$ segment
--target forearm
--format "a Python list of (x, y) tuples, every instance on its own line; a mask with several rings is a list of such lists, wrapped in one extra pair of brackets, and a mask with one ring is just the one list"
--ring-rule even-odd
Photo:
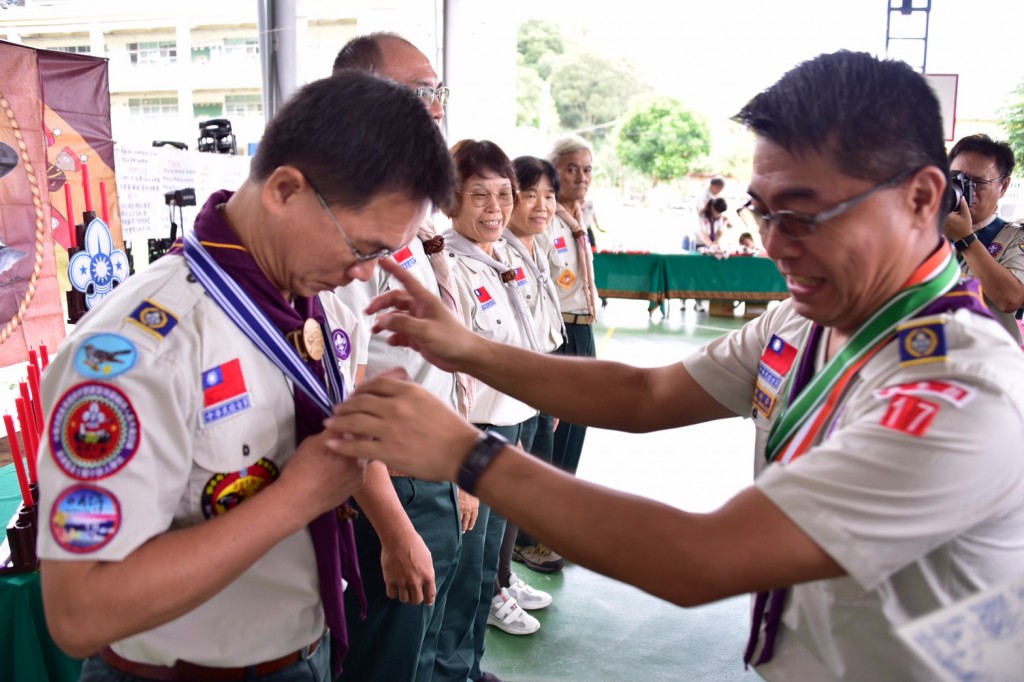
[(981, 281), (983, 292), (988, 299), (1001, 311), (1007, 313), (1013, 312), (1024, 305), (1024, 284), (1009, 270), (998, 263), (988, 252), (980, 241), (975, 241), (963, 253), (966, 261), (970, 267), (973, 274)]
[(398, 499), (386, 466), (383, 462), (374, 462), (367, 465), (364, 485), (354, 497), (360, 508), (370, 522), (380, 538), (383, 546), (388, 546), (399, 541), (410, 533), (416, 534), (415, 529)]
[(578, 479), (507, 447), (481, 476), (477, 488), (482, 500), (518, 526), (572, 561), (682, 606), (692, 606), (747, 592), (783, 587), (803, 581), (843, 575), (843, 570), (755, 488), (749, 488), (712, 514), (691, 514), (648, 499), (608, 489)]
[(542, 354), (507, 345), (481, 340), (463, 362), (465, 371), (491, 386), (561, 420), (577, 424), (631, 432), (646, 432), (735, 416), (709, 396), (689, 375), (680, 363), (656, 368), (641, 368), (622, 363), (554, 354)]
[(46, 617), (56, 641), (69, 655), (84, 657), (115, 641), (166, 623), (194, 609), (228, 585), (281, 540), (301, 529), (307, 521), (295, 510), (285, 489), (273, 485), (226, 514), (185, 529), (169, 531), (151, 539), (120, 561), (92, 562), (84, 571), (81, 561), (43, 561), (41, 574)]

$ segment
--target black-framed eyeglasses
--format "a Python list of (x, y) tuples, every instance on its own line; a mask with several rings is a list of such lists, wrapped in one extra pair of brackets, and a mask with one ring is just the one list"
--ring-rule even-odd
[(978, 178), (965, 174), (965, 177), (972, 181), (976, 185), (984, 185), (989, 186), (1001, 181), (1010, 176), (1008, 174), (1004, 173), (995, 178), (990, 179), (986, 179)]
[(908, 169), (885, 181), (874, 186), (862, 193), (842, 202), (831, 209), (815, 214), (783, 209), (772, 213), (764, 213), (755, 208), (752, 199), (743, 206), (736, 212), (746, 225), (759, 230), (763, 239), (773, 224), (789, 239), (798, 241), (810, 238), (821, 223), (834, 218), (865, 200), (876, 192), (896, 185), (917, 172), (920, 168)]
[(450, 94), (450, 89), (446, 86), (442, 86), (435, 88), (427, 86), (420, 86), (415, 89), (417, 96), (421, 98), (428, 107), (434, 103), (435, 99), (439, 101), (442, 106), (446, 106), (448, 102)]
[(305, 179), (310, 186), (316, 199), (327, 214), (333, 224), (352, 253), (357, 262), (363, 262), (386, 258), (392, 255), (400, 249), (394, 249), (385, 247), (371, 252), (364, 252), (358, 249), (345, 232), (316, 187), (308, 177)]
[(491, 196), (497, 197), (498, 206), (506, 206), (514, 204), (515, 190), (511, 188), (506, 188), (494, 193), (487, 191), (478, 189), (471, 191), (464, 191), (463, 194), (469, 196), (471, 204), (476, 207), (484, 207), (490, 204)]

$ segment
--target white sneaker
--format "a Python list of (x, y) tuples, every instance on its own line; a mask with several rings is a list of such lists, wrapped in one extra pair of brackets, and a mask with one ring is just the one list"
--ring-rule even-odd
[(540, 629), (540, 624), (538, 620), (523, 610), (509, 594), (507, 589), (502, 588), (499, 594), (495, 595), (492, 601), (487, 621), (488, 624), (497, 627), (507, 633), (514, 635), (529, 635)]
[(542, 609), (548, 606), (552, 603), (552, 597), (549, 593), (530, 587), (520, 578), (513, 571), (510, 576), (510, 583), (508, 588), (506, 588), (510, 596), (525, 610), (535, 610)]

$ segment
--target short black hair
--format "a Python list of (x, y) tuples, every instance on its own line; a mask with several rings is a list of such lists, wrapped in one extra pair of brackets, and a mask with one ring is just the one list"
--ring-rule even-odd
[(972, 152), (995, 160), (1000, 175), (1010, 176), (1015, 168), (1014, 152), (1008, 142), (999, 142), (994, 140), (986, 134), (976, 134), (962, 138), (954, 145), (949, 154), (950, 163), (958, 154), (965, 152)]
[(268, 125), (250, 166), (250, 177), (257, 181), (265, 179), (277, 168), (286, 165), (295, 167), (311, 180), (329, 204), (360, 210), (382, 193), (400, 192), (414, 199), (424, 198), (443, 208), (450, 203), (455, 184), (453, 164), (440, 130), (416, 94), (404, 86), (361, 72), (345, 71), (336, 75), (310, 83), (296, 92), (276, 114)]
[(877, 182), (886, 180), (905, 170), (934, 165), (948, 175), (941, 112), (938, 99), (925, 79), (905, 62), (879, 59), (867, 53), (846, 50), (820, 56), (800, 64), (788, 72), (777, 82), (750, 100), (733, 119), (792, 154), (812, 151), (829, 156), (843, 173), (852, 177)]
[(512, 161), (520, 190), (527, 190), (537, 186), (542, 178), (546, 176), (556, 195), (558, 194), (560, 187), (558, 172), (549, 161), (533, 156), (520, 156)]

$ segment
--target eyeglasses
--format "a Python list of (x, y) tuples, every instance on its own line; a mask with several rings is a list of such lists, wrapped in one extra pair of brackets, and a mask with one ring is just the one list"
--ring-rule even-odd
[(428, 86), (420, 86), (415, 89), (417, 96), (422, 99), (427, 106), (431, 106), (434, 102), (436, 98), (442, 106), (446, 106), (448, 102), (450, 93), (450, 89), (444, 85), (436, 88), (432, 88)]
[(906, 170), (854, 197), (845, 201), (826, 211), (813, 215), (797, 211), (787, 210), (780, 210), (773, 213), (763, 213), (755, 208), (752, 199), (736, 211), (745, 224), (760, 231), (763, 239), (773, 224), (789, 239), (798, 241), (810, 238), (821, 223), (832, 219), (867, 199), (876, 192), (896, 185), (921, 169), (915, 168)]
[(315, 186), (307, 177), (306, 179), (313, 191), (314, 195), (336, 228), (357, 262), (364, 262), (373, 260), (386, 258), (392, 255), (399, 250), (385, 247), (368, 253), (359, 250), (345, 232), (324, 199)]
[(985, 179), (977, 178), (965, 174), (965, 177), (971, 181), (976, 185), (981, 185), (990, 186), (1008, 177), (1009, 174), (1004, 173), (995, 178), (989, 179)]
[(506, 206), (514, 204), (515, 191), (510, 188), (500, 190), (496, 193), (480, 190), (474, 190), (470, 192), (461, 192), (469, 196), (471, 204), (476, 207), (484, 207), (490, 204), (491, 197), (495, 195), (499, 206)]

